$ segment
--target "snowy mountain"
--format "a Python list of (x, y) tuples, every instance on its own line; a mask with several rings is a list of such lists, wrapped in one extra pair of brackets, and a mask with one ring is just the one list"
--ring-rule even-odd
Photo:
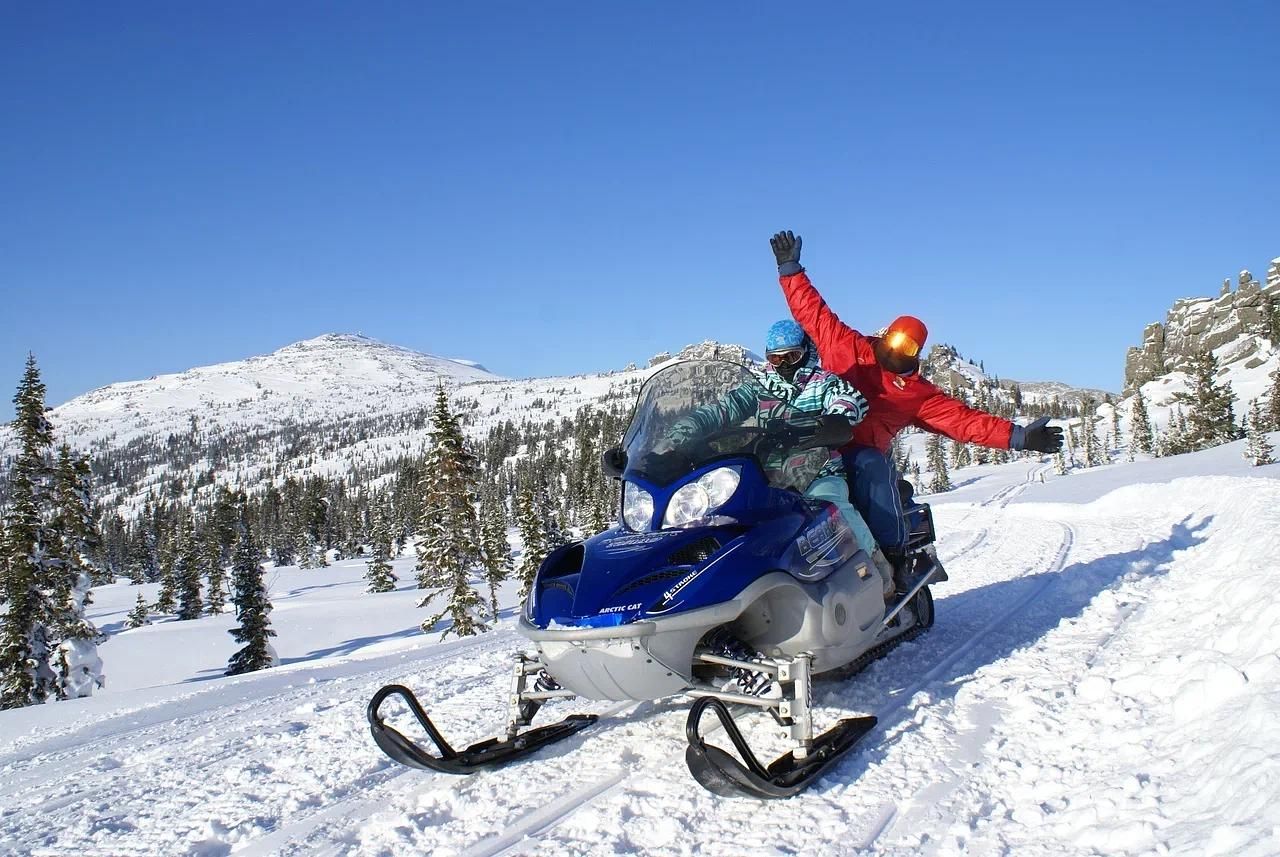
[[(1200, 453), (1098, 468), (1059, 478), (1047, 464), (1029, 461), (973, 469), (964, 486), (933, 499), (940, 557), (951, 579), (935, 587), (936, 625), (850, 679), (814, 681), (814, 722), (823, 729), (843, 717), (874, 713), (880, 725), (803, 795), (772, 803), (715, 797), (694, 784), (684, 765), (686, 701), (675, 698), (640, 704), (553, 700), (538, 723), (581, 711), (603, 715), (588, 731), (508, 767), (462, 777), (422, 773), (394, 764), (372, 744), (364, 708), (378, 687), (396, 681), (412, 687), (456, 746), (495, 734), (502, 726), (513, 652), (529, 646), (514, 630), (515, 586), (503, 592), (504, 622), (493, 632), (445, 642), (419, 633), (411, 555), (397, 560), (398, 591), (365, 595), (362, 560), (346, 560), (326, 569), (278, 568), (268, 575), (280, 668), (226, 678), (231, 613), (124, 630), (123, 620), (139, 591), (154, 600), (157, 584), (96, 588), (90, 618), (111, 636), (100, 648), (108, 685), (94, 696), (0, 713), (0, 852), (41, 854), (516, 855), (877, 855), (1206, 855), (1266, 857), (1280, 853), (1280, 807), (1273, 790), (1280, 752), (1271, 734), (1280, 687), (1280, 606), (1272, 573), (1280, 514), (1280, 465), (1248, 468), (1238, 442)], [(765, 714), (741, 715), (749, 741), (766, 742), (772, 730)], [(405, 710), (393, 722), (414, 736), (422, 735)]]
[(214, 430), (257, 429), (272, 422), (330, 420), (380, 413), (391, 396), (397, 407), (427, 404), (440, 384), (452, 388), (466, 383), (502, 380), (475, 363), (438, 357), (351, 334), (328, 334), (284, 347), (270, 354), (137, 381), (112, 384), (78, 397), (53, 410), (54, 423), (83, 446), (126, 444), (137, 436), (188, 430), (194, 420)]

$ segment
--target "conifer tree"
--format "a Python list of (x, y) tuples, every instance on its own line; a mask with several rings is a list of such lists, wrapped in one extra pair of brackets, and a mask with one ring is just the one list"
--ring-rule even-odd
[[(1271, 373), (1270, 377), (1272, 382), (1269, 390), (1267, 407), (1263, 415), (1269, 431), (1280, 431), (1280, 366)], [(1279, 305), (1276, 312), (1280, 313)]]
[(951, 490), (952, 486), (949, 476), (943, 438), (939, 435), (931, 433), (926, 443), (927, 463), (933, 474), (929, 487), (930, 493), (938, 493)]
[(481, 562), (488, 587), (491, 613), (495, 618), (498, 614), (497, 588), (504, 581), (510, 578), (512, 570), (512, 561), (510, 548), (507, 538), (507, 524), (502, 502), (489, 495), (481, 506)]
[(591, 499), (584, 529), (584, 536), (589, 537), (605, 531), (610, 525), (610, 518), (608, 506), (608, 498), (604, 491), (604, 486), (600, 486)]
[(1238, 434), (1234, 413), (1234, 393), (1229, 385), (1218, 383), (1216, 379), (1219, 367), (1216, 357), (1210, 351), (1202, 350), (1192, 357), (1190, 368), (1190, 391), (1173, 394), (1173, 401), (1189, 405), (1190, 410), (1186, 417), (1187, 429), (1182, 439), (1188, 451), (1202, 450), (1236, 439)]
[(169, 534), (164, 540), (158, 552), (159, 579), (160, 585), (156, 602), (153, 607), (154, 612), (164, 614), (175, 612), (177, 605), (177, 580), (175, 567), (179, 562), (178, 545), (175, 544), (173, 536)]
[(1055, 454), (1055, 471), (1060, 475), (1067, 475), (1069, 472), (1065, 450), (1061, 449)]
[(233, 551), (232, 562), (232, 575), (236, 615), (239, 626), (228, 631), (234, 641), (246, 644), (229, 659), (226, 675), (234, 675), (254, 671), (274, 666), (279, 661), (269, 639), (277, 633), (270, 628), (269, 616), (272, 606), (268, 598), (263, 576), (260, 553), (247, 524), (243, 524)]
[(1154, 452), (1154, 439), (1145, 400), (1139, 385), (1135, 390), (1133, 402), (1131, 406), (1131, 449), (1149, 455)]
[(207, 614), (218, 615), (222, 613), (226, 600), (226, 576), (221, 545), (216, 533), (209, 529), (202, 535), (200, 552), (201, 562), (207, 582), (205, 601)]
[(544, 517), (538, 508), (532, 486), (527, 483), (522, 484), (517, 494), (515, 510), (515, 522), (521, 536), (522, 550), (517, 576), (521, 583), (520, 595), (522, 599), (531, 588), (538, 569), (549, 551)]
[(65, 442), (60, 449), (54, 475), (53, 513), (50, 524), (52, 553), (57, 559), (50, 567), (51, 577), (47, 589), (51, 642), (56, 646), (52, 659), (55, 675), (55, 695), (60, 699), (78, 698), (91, 695), (94, 688), (103, 686), (102, 663), (96, 647), (104, 638), (84, 614), (91, 602), (90, 591), (94, 579), (101, 576), (89, 557), (98, 547), (97, 527), (91, 509), (88, 461), (82, 456), (73, 456)]
[(458, 422), (449, 409), (447, 396), (442, 386), (438, 388), (432, 416), (431, 447), (426, 458), (422, 479), (423, 510), (419, 528), (420, 538), (416, 569), (419, 588), (431, 590), (418, 605), (424, 608), (439, 597), (446, 601), (438, 612), (421, 624), (427, 633), (447, 614), (453, 622), (443, 635), (470, 636), (486, 629), (484, 618), (484, 600), (471, 585), (470, 573), (480, 560), (480, 535), (476, 511), (472, 502), (478, 479), (477, 459), (466, 449)]
[(381, 503), (375, 505), (373, 529), (371, 535), (371, 552), (365, 576), (369, 583), (367, 591), (371, 593), (394, 591), (397, 578), (393, 571), (391, 561), (394, 548), (389, 518)]
[(179, 529), (174, 576), (178, 599), (177, 618), (181, 620), (190, 620), (199, 618), (202, 612), (201, 587), (201, 567), (199, 547), (197, 543), (193, 519), (188, 514), (179, 525)]
[(1082, 408), (1081, 434), (1083, 443), (1084, 467), (1094, 467), (1105, 463), (1103, 446), (1097, 435), (1097, 401), (1092, 399), (1087, 399)]
[(139, 593), (134, 608), (126, 617), (126, 627), (130, 629), (137, 628), (150, 623), (148, 606), (141, 593)]
[(1254, 399), (1247, 417), (1247, 429), (1246, 434), (1247, 440), (1244, 456), (1253, 466), (1261, 466), (1275, 463), (1274, 450), (1266, 433), (1266, 420), (1259, 401)]
[(8, 559), (3, 566), (6, 610), (0, 620), (0, 708), (8, 709), (43, 702), (56, 693), (55, 675), (51, 660), (53, 646), (45, 588), (54, 576), (54, 563), (44, 511), (49, 498), (50, 477), (47, 459), (52, 443), (52, 428), (45, 416), (45, 389), (33, 356), (29, 355), (24, 375), (13, 401), (18, 412), (13, 426), (19, 448), (9, 476), (9, 508), (6, 521)]

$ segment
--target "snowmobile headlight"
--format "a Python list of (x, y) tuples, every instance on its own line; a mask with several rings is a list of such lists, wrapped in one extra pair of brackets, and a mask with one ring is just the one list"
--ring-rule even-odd
[(740, 481), (740, 474), (736, 468), (724, 467), (706, 473), (697, 480), (678, 489), (669, 502), (663, 523), (663, 527), (681, 527), (705, 518), (708, 512), (728, 501), (736, 490)]
[(740, 482), (740, 474), (738, 468), (732, 467), (722, 467), (705, 474), (697, 480), (697, 484), (701, 486), (707, 494), (710, 508), (714, 509), (724, 504), (732, 497)]
[(651, 525), (654, 509), (653, 497), (650, 493), (630, 482), (625, 482), (623, 496), (623, 519), (629, 529), (638, 532), (647, 531)]

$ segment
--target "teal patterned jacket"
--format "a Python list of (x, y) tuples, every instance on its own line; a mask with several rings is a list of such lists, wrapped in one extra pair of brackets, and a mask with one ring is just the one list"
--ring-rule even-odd
[[(846, 416), (852, 425), (859, 423), (867, 414), (868, 404), (862, 393), (840, 377), (820, 367), (815, 356), (811, 354), (806, 364), (798, 369), (791, 383), (784, 379), (773, 366), (766, 364), (763, 372), (754, 372), (758, 385), (744, 384), (726, 394), (720, 401), (701, 406), (674, 424), (667, 438), (677, 446), (693, 438), (707, 435), (724, 427), (740, 423), (754, 416), (762, 421), (790, 410), (793, 424), (795, 410), (811, 416), (815, 424), (822, 414), (836, 414)], [(844, 475), (843, 460), (838, 450), (831, 450), (829, 459), (818, 476)], [(778, 462), (769, 462), (766, 466), (775, 466)]]

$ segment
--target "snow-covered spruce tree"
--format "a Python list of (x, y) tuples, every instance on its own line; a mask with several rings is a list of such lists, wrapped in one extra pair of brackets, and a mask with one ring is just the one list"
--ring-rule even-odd
[(105, 638), (84, 614), (91, 602), (90, 589), (98, 573), (90, 557), (98, 546), (97, 526), (91, 509), (89, 464), (86, 458), (73, 455), (65, 442), (60, 448), (54, 475), (53, 513), (50, 525), (52, 553), (58, 558), (50, 570), (53, 574), (47, 592), (52, 651), (51, 663), (55, 673), (55, 694), (60, 700), (90, 696), (94, 689), (103, 686), (102, 661), (97, 652), (97, 645)]
[(1220, 384), (1215, 380), (1219, 369), (1217, 360), (1211, 352), (1203, 350), (1193, 356), (1189, 369), (1191, 390), (1174, 394), (1173, 401), (1188, 404), (1187, 429), (1183, 439), (1188, 451), (1204, 450), (1237, 439), (1238, 433), (1234, 412), (1234, 393), (1228, 384)]
[(1154, 437), (1144, 398), (1140, 386), (1135, 388), (1134, 398), (1131, 407), (1131, 450), (1150, 455), (1154, 453)]
[(147, 604), (141, 593), (139, 593), (134, 607), (127, 616), (125, 624), (127, 628), (132, 629), (140, 627), (149, 623), (149, 609)]
[(1054, 455), (1055, 470), (1058, 475), (1067, 475), (1069, 472), (1065, 450), (1061, 449)]
[(1274, 450), (1266, 434), (1266, 420), (1260, 402), (1255, 399), (1252, 404), (1247, 419), (1247, 429), (1246, 434), (1247, 440), (1244, 456), (1253, 466), (1261, 466), (1275, 463)]
[(269, 638), (277, 634), (270, 627), (269, 615), (272, 607), (267, 595), (261, 563), (261, 555), (248, 525), (244, 523), (232, 553), (232, 576), (236, 616), (239, 626), (228, 631), (235, 641), (246, 644), (229, 659), (226, 675), (235, 675), (271, 667), (279, 662)]
[(1107, 447), (1108, 450), (1117, 449), (1119, 445), (1121, 436), (1121, 425), (1119, 409), (1117, 404), (1112, 399), (1109, 393), (1104, 395), (1104, 403), (1110, 406), (1111, 418), (1111, 430), (1110, 441)]
[(511, 576), (512, 560), (508, 541), (506, 516), (501, 501), (490, 494), (481, 505), (480, 514), (481, 542), (481, 563), (488, 588), (491, 614), (496, 618), (498, 614), (497, 587)]
[(371, 555), (368, 561), (365, 577), (368, 582), (368, 592), (373, 593), (387, 592), (394, 590), (397, 578), (393, 572), (391, 561), (394, 549), (390, 521), (382, 502), (376, 502), (374, 509), (374, 522), (371, 535)]
[(1097, 433), (1097, 401), (1092, 399), (1087, 399), (1082, 410), (1081, 434), (1083, 442), (1084, 467), (1094, 467), (1105, 463), (1105, 451)]
[(537, 571), (548, 552), (545, 518), (537, 507), (537, 502), (532, 486), (525, 482), (517, 492), (515, 504), (515, 523), (522, 539), (522, 551), (517, 572), (517, 576), (521, 583), (520, 597), (524, 597), (532, 586)]
[(206, 527), (199, 540), (201, 565), (207, 584), (205, 599), (205, 608), (208, 615), (220, 615), (226, 604), (226, 575), (223, 559), (222, 548), (217, 535), (211, 527)]
[[(1268, 395), (1268, 404), (1263, 414), (1269, 431), (1280, 431), (1280, 366), (1270, 374), (1271, 384)], [(1276, 312), (1280, 313), (1279, 305)]]
[(178, 599), (177, 618), (181, 620), (199, 619), (203, 608), (201, 597), (201, 559), (193, 519), (187, 514), (179, 524), (174, 576)]
[(177, 607), (176, 588), (176, 578), (175, 567), (179, 561), (178, 547), (171, 533), (164, 538), (158, 550), (157, 562), (159, 571), (159, 580), (160, 586), (153, 611), (162, 614), (174, 613)]
[(949, 475), (943, 437), (939, 435), (931, 433), (926, 443), (927, 464), (933, 474), (929, 486), (930, 493), (938, 493), (951, 490), (952, 486)]
[(478, 461), (466, 448), (458, 422), (449, 409), (447, 396), (442, 386), (438, 388), (432, 416), (431, 447), (425, 460), (422, 481), (423, 510), (419, 525), (418, 561), (416, 565), (418, 587), (429, 591), (418, 606), (425, 607), (438, 598), (445, 602), (438, 612), (422, 623), (423, 632), (429, 632), (447, 615), (453, 624), (442, 635), (470, 636), (486, 629), (484, 600), (471, 584), (470, 573), (480, 560), (480, 536), (477, 515), (472, 501), (478, 482)]
[(8, 557), (3, 567), (7, 608), (0, 620), (0, 708), (13, 708), (43, 702), (56, 693), (54, 670), (50, 662), (52, 647), (46, 587), (56, 572), (43, 510), (48, 501), (50, 475), (47, 460), (52, 443), (52, 428), (45, 416), (45, 389), (33, 356), (29, 355), (24, 375), (13, 400), (18, 414), (13, 426), (19, 448), (8, 479), (10, 505), (5, 522)]
[(609, 502), (611, 498), (606, 495), (605, 491), (602, 489), (597, 491), (591, 499), (588, 509), (587, 518), (584, 525), (584, 536), (589, 537), (600, 533), (608, 529), (613, 518), (610, 513)]
[(968, 444), (954, 441), (951, 443), (952, 461), (953, 469), (959, 469), (973, 464), (971, 453)]

